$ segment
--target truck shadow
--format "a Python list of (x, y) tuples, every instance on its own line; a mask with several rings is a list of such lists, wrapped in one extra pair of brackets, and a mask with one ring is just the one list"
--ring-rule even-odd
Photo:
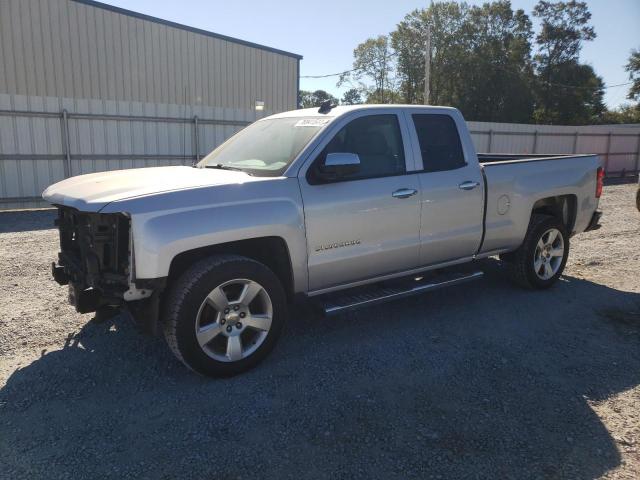
[[(117, 478), (125, 474), (158, 478), (189, 477), (226, 478), (244, 476), (255, 478), (383, 477), (502, 478), (595, 478), (620, 465), (620, 448), (592, 406), (640, 384), (640, 324), (633, 317), (640, 309), (640, 296), (568, 276), (548, 292), (524, 292), (503, 281), (497, 262), (487, 262), (488, 280), (324, 320), (303, 305), (295, 306), (289, 328), (275, 351), (258, 369), (228, 380), (208, 380), (189, 373), (171, 357), (161, 340), (139, 336), (120, 316), (105, 324), (88, 323), (58, 350), (44, 353), (27, 366), (12, 373), (0, 393), (0, 460), (15, 477), (86, 475)], [(239, 464), (228, 452), (239, 452), (251, 461)]]

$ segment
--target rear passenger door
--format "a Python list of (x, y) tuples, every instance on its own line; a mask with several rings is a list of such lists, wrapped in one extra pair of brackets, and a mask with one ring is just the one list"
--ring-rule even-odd
[[(479, 167), (475, 159), (470, 158), (474, 153), (465, 154), (454, 117), (448, 114), (422, 113), (407, 112), (408, 121), (413, 139), (414, 153), (419, 165), (421, 160), (422, 167), (418, 175), (421, 196), (420, 245), (420, 264), (429, 265), (469, 257), (475, 254), (480, 245), (483, 228), (484, 184)], [(456, 121), (463, 121), (461, 117)]]

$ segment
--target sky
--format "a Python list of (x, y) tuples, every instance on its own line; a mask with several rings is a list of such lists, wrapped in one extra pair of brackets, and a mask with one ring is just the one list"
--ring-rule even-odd
[[(301, 0), (103, 0), (103, 2), (149, 15), (299, 54), (304, 57), (301, 63), (301, 76), (335, 73), (351, 68), (353, 58), (352, 53), (357, 44), (371, 37), (391, 32), (404, 15), (415, 9), (426, 7), (429, 2), (412, 0), (323, 0), (319, 3)], [(608, 86), (629, 82), (628, 73), (623, 70), (632, 48), (640, 49), (640, 0), (587, 0), (597, 37), (593, 42), (586, 42), (581, 53), (581, 61), (591, 64)], [(300, 88), (304, 90), (324, 89), (338, 97), (349, 87), (336, 88), (337, 77), (321, 79), (301, 79)], [(625, 103), (629, 85), (605, 89), (605, 101), (611, 109)], [(512, 0), (513, 9), (523, 8), (529, 15), (538, 0)], [(467, 0), (471, 4), (482, 4), (481, 0)]]

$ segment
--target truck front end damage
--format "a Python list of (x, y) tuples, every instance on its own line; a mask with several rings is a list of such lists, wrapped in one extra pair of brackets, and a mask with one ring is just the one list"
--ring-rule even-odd
[(52, 263), (52, 273), (55, 280), (62, 285), (69, 285), (69, 300), (81, 314), (95, 311), (102, 306), (120, 305), (129, 289), (130, 277), (130, 222), (128, 217), (123, 214), (105, 214), (80, 212), (70, 207), (58, 207), (58, 216), (55, 223), (60, 233), (60, 250), (57, 263)]
[(52, 274), (55, 281), (61, 285), (69, 285), (69, 303), (73, 305), (80, 314), (99, 311), (104, 308), (114, 307), (119, 308), (126, 307), (144, 330), (154, 331), (157, 315), (159, 285), (149, 285), (148, 281), (138, 288), (135, 283), (130, 217), (122, 213), (95, 213), (81, 212), (71, 207), (59, 206), (55, 223), (60, 233), (60, 250), (57, 261), (52, 264)]

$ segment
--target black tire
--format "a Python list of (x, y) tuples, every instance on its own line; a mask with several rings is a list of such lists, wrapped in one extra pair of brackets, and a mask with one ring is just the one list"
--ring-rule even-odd
[[(285, 293), (277, 276), (263, 264), (248, 258), (236, 255), (225, 254), (210, 257), (200, 261), (185, 271), (170, 288), (163, 304), (163, 328), (165, 339), (176, 357), (192, 370), (203, 375), (215, 377), (226, 377), (238, 374), (255, 366), (264, 359), (275, 346), (284, 326), (287, 316), (287, 305)], [(201, 306), (211, 291), (220, 285), (235, 279), (246, 279), (259, 283), (267, 293), (273, 308), (271, 325), (263, 341), (255, 351), (246, 357), (236, 361), (218, 361), (207, 354), (196, 338), (196, 323)]]
[[(500, 256), (509, 269), (512, 279), (519, 285), (525, 288), (534, 289), (545, 289), (551, 287), (558, 279), (562, 274), (567, 261), (569, 250), (569, 236), (563, 223), (556, 217), (547, 215), (535, 214), (531, 217), (530, 223), (523, 243), (516, 251)], [(536, 272), (534, 265), (534, 258), (536, 251), (536, 246), (543, 235), (552, 228), (558, 230), (564, 243), (564, 250), (560, 264), (558, 269), (553, 276), (547, 279), (541, 278)]]
[(636, 193), (636, 205), (639, 212), (640, 210), (640, 187), (638, 187), (638, 189)]

